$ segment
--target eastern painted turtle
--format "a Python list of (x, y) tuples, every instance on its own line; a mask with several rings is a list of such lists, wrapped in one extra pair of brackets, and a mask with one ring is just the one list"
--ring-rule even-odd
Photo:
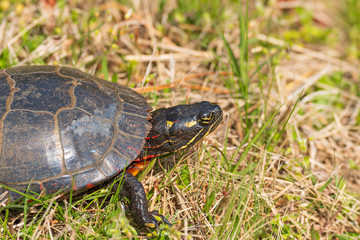
[(149, 212), (145, 192), (142, 185), (134, 176), (142, 167), (145, 160), (164, 154), (178, 151), (193, 145), (216, 128), (222, 120), (222, 109), (217, 105), (205, 102), (160, 109), (150, 112), (151, 108), (144, 97), (129, 88), (97, 78), (81, 71), (67, 67), (51, 66), (24, 66), (0, 70), (0, 185), (0, 201), (7, 203), (19, 200), (23, 193), (34, 193), (46, 195), (57, 193), (68, 194), (72, 189), (75, 194), (110, 181), (115, 177), (123, 177), (122, 194), (130, 199), (130, 212), (135, 222), (140, 226), (157, 227), (156, 214), (169, 224), (167, 220), (156, 212)]

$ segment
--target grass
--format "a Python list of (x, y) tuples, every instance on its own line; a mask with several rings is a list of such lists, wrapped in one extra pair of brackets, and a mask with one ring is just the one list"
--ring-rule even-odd
[[(187, 1), (125, 1), (87, 4), (87, 1), (57, 1), (55, 6), (26, 1), (0, 0), (0, 68), (27, 64), (51, 64), (71, 66), (103, 78), (134, 88), (145, 95), (154, 108), (205, 100), (219, 103), (224, 111), (224, 121), (217, 131), (193, 149), (152, 161), (152, 166), (140, 177), (147, 193), (151, 211), (157, 209), (175, 224), (174, 228), (161, 227), (161, 231), (141, 231), (124, 212), (117, 196), (104, 189), (58, 201), (51, 197), (29, 203), (25, 201), (9, 208), (0, 208), (0, 236), (4, 239), (118, 239), (126, 238), (185, 239), (360, 239), (360, 197), (358, 183), (360, 178), (359, 137), (360, 112), (359, 71), (359, 23), (355, 8), (360, 5), (358, 0), (331, 2), (333, 7), (325, 7), (328, 1), (305, 1), (301, 5), (294, 1), (240, 1)], [(12, 208), (21, 208), (20, 214)]]

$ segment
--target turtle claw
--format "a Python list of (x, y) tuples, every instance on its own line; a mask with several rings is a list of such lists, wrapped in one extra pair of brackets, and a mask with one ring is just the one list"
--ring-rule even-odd
[(146, 218), (148, 219), (144, 219), (144, 223), (143, 225), (149, 228), (156, 228), (159, 233), (160, 228), (159, 227), (160, 224), (163, 223), (171, 227), (172, 225), (166, 218), (157, 211), (151, 211), (153, 212), (149, 212), (149, 216)]
[(155, 228), (157, 229), (158, 232), (159, 230), (159, 226), (158, 222), (155, 218), (151, 216), (151, 218), (150, 219), (146, 219), (148, 220), (144, 223), (144, 227), (145, 226), (149, 228), (153, 228), (151, 229)]
[(162, 222), (164, 223), (170, 227), (173, 225), (162, 215), (157, 211), (156, 210), (151, 212), (150, 213), (157, 222), (157, 223)]

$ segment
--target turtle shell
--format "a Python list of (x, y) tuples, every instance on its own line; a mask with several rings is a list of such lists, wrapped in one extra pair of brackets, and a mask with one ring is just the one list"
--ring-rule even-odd
[(0, 184), (4, 185), (0, 190), (0, 196), (8, 195), (12, 201), (17, 199), (22, 195), (10, 190), (6, 191), (9, 188), (24, 192), (28, 190), (36, 193), (51, 194), (60, 191), (64, 193), (68, 192), (72, 189), (78, 191), (90, 188), (104, 181), (113, 177), (126, 168), (137, 156), (143, 147), (146, 137), (151, 125), (148, 120), (150, 107), (145, 98), (136, 92), (126, 87), (100, 79), (78, 70), (66, 67), (48, 66), (25, 66), (0, 70)]

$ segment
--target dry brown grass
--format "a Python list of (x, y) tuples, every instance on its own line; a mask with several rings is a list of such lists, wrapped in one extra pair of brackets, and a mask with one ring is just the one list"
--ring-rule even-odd
[[(222, 239), (217, 235), (232, 197), (236, 198), (234, 212), (239, 205), (243, 206), (240, 226), (245, 226), (255, 215), (259, 215), (260, 222), (240, 229), (234, 239), (247, 239), (255, 236), (254, 232), (264, 229), (273, 239), (311, 239), (310, 230), (312, 226), (326, 239), (335, 234), (351, 233), (354, 238), (360, 233), (360, 192), (358, 184), (360, 180), (360, 97), (351, 92), (348, 87), (325, 85), (320, 79), (341, 72), (343, 81), (352, 86), (359, 86), (359, 62), (343, 60), (342, 42), (334, 47), (311, 45), (289, 45), (280, 37), (269, 37), (282, 34), (281, 26), (273, 26), (270, 31), (278, 34), (263, 35), (265, 19), (280, 19), (284, 11), (290, 11), (300, 4), (314, 10), (317, 21), (327, 26), (334, 26), (331, 15), (322, 2), (302, 1), (271, 1), (273, 5), (265, 9), (261, 17), (249, 21), (249, 38), (261, 41), (261, 45), (249, 44), (249, 65), (250, 73), (254, 72), (259, 62), (266, 63), (259, 73), (267, 78), (261, 91), (257, 73), (250, 79), (249, 112), (257, 111), (255, 131), (250, 135), (251, 140), (273, 111), (282, 105), (274, 121), (281, 125), (286, 120), (299, 96), (303, 92), (279, 142), (270, 151), (268, 146), (254, 144), (241, 165), (241, 170), (255, 163), (254, 174), (249, 177), (237, 175), (226, 170), (219, 152), (214, 149), (197, 147), (198, 153), (190, 154), (178, 164), (177, 168), (189, 171), (197, 179), (190, 179), (190, 184), (180, 182), (182, 170), (161, 171), (161, 166), (174, 166), (173, 160), (182, 156), (173, 157), (160, 164), (142, 180), (146, 190), (152, 192), (149, 202), (151, 209), (162, 209), (171, 216), (171, 220), (180, 221), (178, 228), (184, 238), (206, 239), (211, 236)], [(219, 29), (213, 29), (210, 24), (202, 27), (186, 24), (166, 25), (166, 20), (174, 5), (170, 0), (161, 16), (157, 16), (156, 1), (133, 1), (133, 10), (114, 2), (88, 4), (84, 0), (66, 4), (62, 7), (54, 7), (28, 3), (17, 3), (6, 6), (5, 1), (1, 1), (2, 7), (9, 13), (0, 22), (0, 55), (7, 51), (7, 63), (19, 65), (39, 63), (69, 65), (104, 78), (109, 72), (109, 80), (114, 73), (121, 84), (129, 84), (141, 92), (148, 93), (149, 101), (158, 107), (205, 100), (218, 103), (224, 109), (224, 122), (217, 132), (206, 139), (204, 145), (217, 146), (229, 159), (236, 153), (232, 163), (237, 164), (247, 144), (237, 151), (247, 131), (239, 121), (239, 116), (244, 116), (243, 108), (244, 102), (233, 89), (227, 89), (224, 82), (227, 78), (232, 78), (231, 65), (225, 45), (220, 37), (213, 37), (205, 50), (199, 43), (209, 34), (216, 34)], [(83, 223), (65, 213), (66, 222), (54, 221), (53, 209), (49, 206), (38, 222), (32, 239), (48, 239), (51, 233), (54, 239), (75, 239), (85, 232), (98, 236), (95, 230), (86, 225), (73, 227)], [(225, 37), (233, 49), (237, 49), (239, 44), (239, 31), (236, 12), (229, 7), (226, 21), (221, 24)], [(15, 236), (23, 227), (21, 216), (8, 219), (9, 229)], [(214, 202), (208, 213), (202, 211), (212, 189), (217, 189)], [(33, 40), (40, 35), (43, 39), (35, 48), (30, 50), (25, 38), (30, 30), (29, 40)], [(247, 197), (233, 196), (233, 192), (242, 192), (247, 180), (250, 184)], [(276, 67), (270, 63), (269, 57), (280, 50)], [(265, 49), (269, 52), (255, 62), (254, 56)], [(255, 212), (256, 201), (260, 201), (265, 210)], [(157, 23), (164, 23), (166, 30), (162, 32), (157, 29)], [(284, 226), (290, 226), (292, 230), (289, 236), (284, 234)], [(199, 34), (197, 40), (191, 40), (189, 33)], [(93, 213), (91, 221), (98, 222), (97, 214)], [(134, 69), (129, 80), (128, 70), (131, 65)], [(90, 13), (97, 17), (88, 22)], [(74, 14), (78, 15), (76, 23), (72, 19)], [(286, 25), (287, 21), (279, 20), (279, 24)], [(105, 61), (107, 71), (101, 68)], [(177, 185), (186, 185), (185, 190)], [(329, 180), (329, 186), (322, 188)], [(346, 185), (341, 179), (341, 175), (346, 181)], [(272, 227), (275, 221), (278, 227)]]

